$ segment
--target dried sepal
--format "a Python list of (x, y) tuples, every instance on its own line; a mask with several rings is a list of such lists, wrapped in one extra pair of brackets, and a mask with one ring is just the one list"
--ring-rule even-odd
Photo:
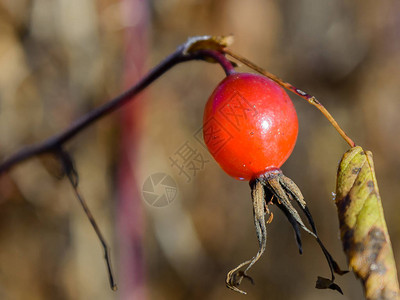
[[(253, 205), (254, 225), (255, 223), (256, 232), (259, 245), (259, 249), (257, 253), (253, 258), (242, 263), (235, 268), (228, 272), (226, 279), (226, 286), (231, 289), (240, 293), (245, 294), (247, 293), (239, 289), (238, 287), (244, 278), (249, 279), (253, 284), (253, 281), (251, 277), (247, 275), (248, 270), (258, 261), (264, 252), (266, 247), (267, 234), (265, 218), (266, 198), (262, 182), (258, 179), (250, 182), (252, 193), (251, 193)], [(245, 266), (247, 266), (244, 271), (240, 270)]]
[(339, 165), (337, 177), (336, 200), (342, 241), (344, 250), (347, 256), (350, 268), (361, 279), (367, 299), (400, 299), (399, 288), (395, 263), (389, 235), (387, 229), (375, 174), (371, 151), (365, 151), (357, 145), (345, 153)]
[[(342, 271), (327, 250), (319, 238), (316, 229), (314, 222), (305, 202), (300, 190), (292, 180), (282, 174), (281, 170), (277, 169), (268, 172), (262, 176), (250, 182), (252, 194), (254, 221), (257, 237), (259, 244), (259, 249), (257, 253), (253, 258), (242, 263), (228, 273), (226, 279), (226, 283), (227, 287), (235, 291), (245, 294), (247, 294), (238, 288), (244, 278), (249, 279), (253, 284), (253, 280), (246, 274), (249, 270), (259, 259), (265, 251), (267, 235), (266, 226), (265, 215), (270, 213), (268, 205), (276, 204), (280, 210), (282, 210), (294, 229), (296, 241), (301, 255), (302, 251), (302, 245), (300, 231), (300, 227), (316, 239), (326, 258), (331, 272), (331, 279), (318, 277), (316, 287), (320, 289), (328, 289), (336, 290), (342, 293), (342, 291), (338, 285), (334, 283), (334, 272), (341, 275), (348, 271)], [(292, 202), (297, 202), (303, 212), (306, 216), (311, 226), (311, 230), (307, 228), (296, 209), (293, 207)], [(244, 271), (241, 269), (246, 266)]]

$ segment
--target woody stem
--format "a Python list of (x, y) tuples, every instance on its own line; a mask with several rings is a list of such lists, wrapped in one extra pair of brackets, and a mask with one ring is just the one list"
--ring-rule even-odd
[(59, 148), (89, 126), (103, 117), (113, 112), (133, 99), (136, 95), (142, 91), (157, 79), (174, 66), (180, 63), (193, 60), (205, 60), (205, 58), (211, 58), (221, 65), (227, 75), (231, 74), (234, 70), (232, 64), (219, 52), (215, 50), (201, 50), (188, 54), (184, 53), (184, 44), (160, 63), (146, 75), (142, 79), (129, 89), (113, 99), (99, 107), (94, 109), (83, 116), (65, 130), (60, 133), (53, 136), (40, 143), (25, 147), (5, 160), (0, 165), (0, 174), (6, 171), (15, 165), (40, 154), (49, 153), (56, 153)]

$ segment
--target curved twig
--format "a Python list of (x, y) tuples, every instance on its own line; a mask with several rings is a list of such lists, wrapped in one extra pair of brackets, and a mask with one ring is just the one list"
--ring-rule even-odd
[(78, 174), (74, 166), (72, 158), (64, 149), (64, 144), (70, 140), (82, 131), (106, 115), (110, 114), (130, 101), (139, 93), (174, 66), (182, 62), (193, 60), (204, 60), (219, 63), (227, 75), (234, 73), (234, 66), (222, 53), (218, 51), (226, 42), (208, 36), (210, 40), (206, 46), (211, 48), (205, 48), (201, 45), (206, 41), (207, 37), (203, 37), (197, 38), (195, 37), (190, 39), (184, 44), (177, 48), (177, 50), (165, 59), (133, 86), (125, 92), (99, 107), (87, 113), (65, 130), (37, 144), (25, 147), (11, 156), (0, 164), (0, 175), (16, 165), (35, 156), (50, 152), (58, 158), (63, 166), (64, 172), (67, 176), (74, 190), (75, 195), (79, 201), (99, 239), (103, 247), (111, 289), (116, 291), (117, 287), (115, 282), (111, 266), (110, 253), (109, 248), (95, 220), (78, 188)]
[(26, 146), (5, 160), (0, 165), (0, 174), (8, 170), (15, 165), (40, 154), (56, 152), (56, 150), (74, 137), (79, 133), (103, 117), (113, 112), (130, 101), (153, 82), (174, 66), (180, 63), (193, 60), (204, 60), (207, 58), (211, 58), (213, 62), (219, 63), (227, 75), (233, 73), (233, 67), (230, 61), (222, 54), (219, 51), (206, 49), (202, 50), (198, 50), (192, 53), (185, 52), (186, 43), (176, 49), (176, 51), (166, 58), (160, 63), (138, 82), (128, 90), (108, 102), (84, 115), (64, 131), (49, 138), (44, 141), (34, 145)]

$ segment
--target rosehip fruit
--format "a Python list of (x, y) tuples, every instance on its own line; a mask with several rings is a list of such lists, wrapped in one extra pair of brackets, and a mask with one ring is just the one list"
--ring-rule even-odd
[(203, 123), (203, 132), (204, 140), (210, 152), (225, 172), (238, 180), (249, 180), (257, 178), (271, 170), (280, 168), (290, 155), (295, 145), (298, 132), (298, 123), (296, 111), (288, 95), (277, 83), (263, 76), (247, 73), (233, 73), (225, 78), (217, 87), (209, 98), (205, 108)]

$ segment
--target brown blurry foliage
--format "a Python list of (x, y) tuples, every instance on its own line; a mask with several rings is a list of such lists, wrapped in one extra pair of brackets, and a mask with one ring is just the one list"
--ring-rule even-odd
[[(399, 258), (400, 240), (399, 205), (397, 199), (400, 192), (399, 128), (400, 62), (399, 4), (396, 0), (359, 2), (305, 0), (275, 1), (167, 1), (148, 1), (149, 20), (147, 28), (150, 40), (148, 56), (143, 58), (150, 67), (170, 53), (189, 36), (201, 34), (221, 35), (234, 33), (235, 43), (232, 48), (273, 73), (314, 95), (320, 100), (355, 141), (374, 153), (374, 161), (395, 258)], [(188, 182), (168, 160), (180, 146), (188, 140), (194, 144), (193, 136), (201, 126), (203, 107), (212, 90), (225, 74), (217, 65), (191, 62), (176, 67), (148, 89), (143, 107), (136, 176), (139, 190), (149, 174), (162, 171), (173, 176), (178, 186), (178, 197), (171, 205), (160, 209), (152, 208), (144, 202), (146, 226), (138, 229), (145, 234), (144, 244), (136, 246), (143, 250), (146, 264), (146, 277), (142, 279), (149, 299), (235, 299), (242, 297), (225, 288), (224, 281), (226, 271), (256, 251), (256, 237), (253, 229), (249, 186), (228, 177), (209, 156), (205, 168)], [(123, 2), (109, 0), (0, 1), (0, 159), (23, 146), (45, 138), (63, 129), (90, 109), (118, 94), (122, 89), (124, 33), (135, 24), (135, 20), (123, 21)], [(0, 299), (113, 299), (122, 295), (109, 290), (101, 249), (93, 231), (76, 201), (68, 184), (51, 176), (42, 160), (35, 159), (17, 167), (0, 178)], [(295, 181), (302, 191), (316, 222), (321, 239), (342, 266), (346, 263), (339, 237), (339, 226), (331, 193), (335, 190), (335, 178), (338, 162), (347, 147), (327, 121), (313, 108), (297, 98), (292, 97), (299, 115), (300, 131), (296, 148), (283, 168), (284, 173)], [(269, 233), (265, 255), (253, 271), (255, 286), (244, 286), (250, 299), (363, 299), (361, 287), (351, 274), (337, 279), (345, 295), (314, 288), (315, 276), (328, 271), (322, 254), (312, 238), (304, 236), (304, 254), (299, 256), (290, 226), (277, 210), (274, 220), (267, 228)], [(80, 172), (82, 192), (113, 249), (115, 265), (119, 266), (118, 245), (123, 238), (115, 234), (115, 171), (117, 167), (118, 129), (116, 114), (101, 121), (69, 144)], [(207, 152), (198, 145), (196, 149), (206, 156)]]

